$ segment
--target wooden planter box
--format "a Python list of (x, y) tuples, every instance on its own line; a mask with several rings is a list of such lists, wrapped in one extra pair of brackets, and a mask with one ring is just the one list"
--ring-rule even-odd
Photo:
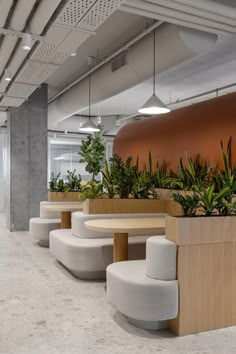
[(215, 243), (232, 242), (236, 242), (236, 217), (232, 216), (208, 216), (210, 217), (202, 216), (195, 217), (166, 217), (166, 238), (174, 242), (178, 245), (193, 245)]
[(181, 217), (178, 218), (167, 216), (166, 221), (166, 238), (177, 244), (177, 277), (179, 285), (179, 314), (176, 319), (169, 321), (169, 328), (178, 335), (184, 335), (202, 332), (225, 327), (236, 325), (236, 216), (225, 217), (221, 216), (215, 216), (207, 217), (203, 216), (189, 218)]
[(55, 202), (79, 202), (79, 199), (78, 192), (50, 192), (49, 190), (48, 195), (48, 201)]
[(167, 213), (170, 215), (182, 215), (182, 210), (180, 205), (172, 200), (145, 199), (86, 199), (83, 204), (83, 211), (88, 214), (98, 214), (133, 213)]

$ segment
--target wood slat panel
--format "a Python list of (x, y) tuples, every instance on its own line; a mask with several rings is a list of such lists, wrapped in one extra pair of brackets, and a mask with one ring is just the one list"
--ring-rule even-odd
[(224, 243), (184, 246), (178, 246), (177, 276), (179, 284), (179, 315), (177, 319), (169, 321), (169, 328), (178, 335), (185, 335), (236, 325), (236, 242), (231, 243)]

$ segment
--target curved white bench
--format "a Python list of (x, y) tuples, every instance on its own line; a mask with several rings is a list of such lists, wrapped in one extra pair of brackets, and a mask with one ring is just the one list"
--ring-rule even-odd
[(59, 202), (41, 201), (40, 204), (40, 217), (36, 218), (31, 218), (29, 222), (29, 229), (32, 239), (38, 240), (40, 246), (48, 247), (49, 245), (49, 235), (50, 231), (61, 228), (61, 213), (59, 212), (50, 211), (44, 207), (48, 205), (74, 204), (78, 204), (78, 202)]
[[(164, 214), (86, 214), (82, 212), (76, 212), (72, 214), (72, 230), (55, 230), (50, 232), (50, 251), (55, 257), (61, 263), (72, 273), (77, 277), (84, 279), (105, 279), (106, 275), (106, 267), (112, 263), (113, 253), (113, 234), (96, 232), (84, 228), (84, 222), (91, 219), (110, 218), (149, 217), (163, 217)], [(151, 235), (133, 235), (131, 234), (128, 240), (129, 242), (129, 259), (145, 259), (145, 248), (146, 240)], [(164, 234), (164, 229), (159, 232)]]
[(29, 228), (30, 234), (32, 238), (38, 241), (40, 246), (47, 247), (49, 246), (49, 235), (51, 231), (56, 229), (60, 229), (61, 225), (61, 220), (59, 219), (48, 219), (32, 218), (30, 219)]
[[(123, 314), (128, 317), (129, 321), (137, 326), (149, 329), (158, 329), (167, 327), (167, 320), (176, 318), (178, 314), (178, 283), (176, 279), (176, 246), (173, 242), (169, 241), (162, 237), (152, 237), (147, 239), (147, 260), (119, 262), (109, 265), (107, 269), (107, 297), (109, 302), (119, 311)], [(163, 250), (164, 256), (159, 257)], [(157, 257), (153, 257), (155, 253)]]
[[(50, 232), (50, 251), (60, 263), (61, 263), (75, 276), (82, 279), (105, 279), (107, 266), (112, 263), (113, 253), (113, 238), (88, 239), (82, 238), (80, 239), (72, 235), (71, 230), (54, 230)], [(129, 259), (141, 259), (145, 258), (145, 242), (149, 236), (134, 236), (129, 238)]]

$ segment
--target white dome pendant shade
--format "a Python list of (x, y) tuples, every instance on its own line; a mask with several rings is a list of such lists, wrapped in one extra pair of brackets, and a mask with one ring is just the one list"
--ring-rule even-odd
[[(79, 129), (80, 132), (85, 132), (90, 133), (97, 132), (101, 130), (91, 119), (91, 82), (91, 74), (89, 73), (88, 81), (89, 95), (89, 106), (88, 104), (89, 112), (89, 116), (87, 121), (83, 124), (82, 125)], [(89, 71), (91, 70), (92, 58), (93, 57), (89, 57), (88, 60), (89, 67)]]
[(100, 131), (100, 130), (97, 125), (96, 126), (94, 122), (93, 124), (93, 122), (90, 118), (80, 127), (79, 131), (84, 132), (93, 133), (91, 132), (96, 132)]
[(146, 114), (154, 115), (155, 114), (162, 114), (170, 112), (170, 109), (155, 95), (157, 94), (153, 94), (148, 100), (138, 111), (139, 113)]
[(156, 60), (155, 56), (156, 50), (155, 48), (156, 44), (155, 34), (155, 30), (154, 28), (153, 35), (153, 94), (146, 102), (138, 111), (139, 113), (151, 115), (168, 113), (171, 110), (156, 96), (155, 91), (155, 72), (156, 74), (155, 66)]

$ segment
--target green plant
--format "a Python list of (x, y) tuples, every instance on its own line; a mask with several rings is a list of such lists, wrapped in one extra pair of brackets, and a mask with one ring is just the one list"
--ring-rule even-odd
[(76, 174), (76, 170), (72, 171), (69, 171), (68, 169), (67, 173), (68, 173), (67, 177), (67, 181), (65, 185), (66, 191), (72, 191), (76, 192), (80, 190), (81, 175), (80, 177), (79, 173), (77, 176)]
[(108, 164), (110, 163), (106, 160), (105, 159), (105, 164), (103, 169), (102, 171), (103, 179), (102, 181), (105, 191), (107, 191), (109, 198), (113, 198), (116, 193), (116, 190), (117, 188), (115, 184), (116, 183), (114, 175), (114, 171), (113, 164)]
[(218, 169), (217, 173), (215, 173), (214, 178), (214, 182), (216, 185), (216, 189), (219, 190), (225, 187), (225, 186), (229, 186), (231, 188), (232, 194), (236, 191), (236, 181), (235, 166), (233, 169), (232, 164), (232, 156), (231, 149), (232, 137), (230, 137), (227, 144), (226, 153), (224, 150), (223, 141), (220, 142), (222, 159), (223, 163), (223, 169)]
[(86, 139), (82, 140), (82, 144), (80, 153), (82, 157), (79, 161), (87, 164), (85, 168), (87, 172), (91, 173), (92, 175), (92, 179), (94, 182), (96, 176), (99, 174), (104, 166), (105, 154), (105, 146), (104, 141), (102, 136), (102, 132), (97, 132), (92, 135), (88, 135)]
[(55, 191), (60, 192), (65, 192), (66, 190), (66, 185), (63, 179), (59, 179), (57, 183), (57, 190)]
[(167, 169), (167, 165), (165, 161), (161, 162), (160, 164), (157, 160), (155, 168), (153, 170), (152, 156), (150, 151), (149, 150), (148, 165), (148, 169), (145, 164), (144, 166), (144, 170), (147, 170), (148, 176), (149, 174), (150, 183), (150, 187), (154, 194), (155, 194), (155, 188), (166, 188), (167, 186), (167, 181), (170, 176), (170, 172)]
[(146, 199), (150, 197), (151, 195), (155, 194), (156, 197), (155, 189), (154, 191), (152, 188), (152, 186), (149, 173), (145, 170), (143, 170), (139, 172), (134, 179), (134, 181), (133, 185), (131, 189), (131, 195), (132, 195), (137, 199)]
[[(207, 216), (216, 214), (217, 209), (218, 211), (223, 210), (227, 205), (227, 199), (228, 195), (232, 192), (229, 186), (227, 186), (220, 190), (219, 192), (215, 193), (215, 186), (213, 183), (212, 185), (208, 187), (203, 191), (199, 192), (199, 197), (200, 201), (199, 206), (202, 208), (203, 214)], [(223, 215), (222, 213), (219, 214)], [(227, 212), (226, 215), (228, 215)], [(225, 210), (226, 213), (226, 208)]]
[(187, 163), (185, 167), (181, 156), (177, 173), (172, 172), (172, 176), (167, 180), (168, 185), (173, 189), (188, 190), (196, 190), (194, 189), (203, 190), (210, 183), (213, 166), (207, 164), (205, 160), (201, 163), (201, 158), (199, 153), (193, 158), (186, 156)]
[(200, 199), (198, 195), (194, 193), (191, 195), (182, 195), (178, 193), (174, 193), (173, 196), (174, 201), (178, 202), (181, 205), (183, 213), (184, 216), (191, 217), (195, 216), (197, 208), (199, 204), (199, 201)]
[(81, 200), (90, 199), (94, 199), (100, 197), (102, 193), (102, 183), (94, 180), (92, 181), (87, 181), (89, 182), (85, 185), (83, 187), (82, 185), (79, 193), (79, 197)]
[(132, 166), (131, 161), (132, 163), (132, 157), (128, 157), (124, 163), (121, 158), (121, 157), (116, 154), (114, 154), (112, 158), (110, 160), (111, 166), (114, 185), (114, 190), (116, 194), (119, 194), (120, 198), (129, 198), (130, 195), (132, 191), (135, 180), (137, 176), (138, 170), (138, 160), (137, 158), (136, 164)]
[(61, 173), (58, 173), (57, 177), (56, 175), (55, 177), (53, 172), (51, 175), (51, 178), (49, 182), (49, 191), (52, 192), (57, 191), (57, 187), (59, 176), (60, 178)]

